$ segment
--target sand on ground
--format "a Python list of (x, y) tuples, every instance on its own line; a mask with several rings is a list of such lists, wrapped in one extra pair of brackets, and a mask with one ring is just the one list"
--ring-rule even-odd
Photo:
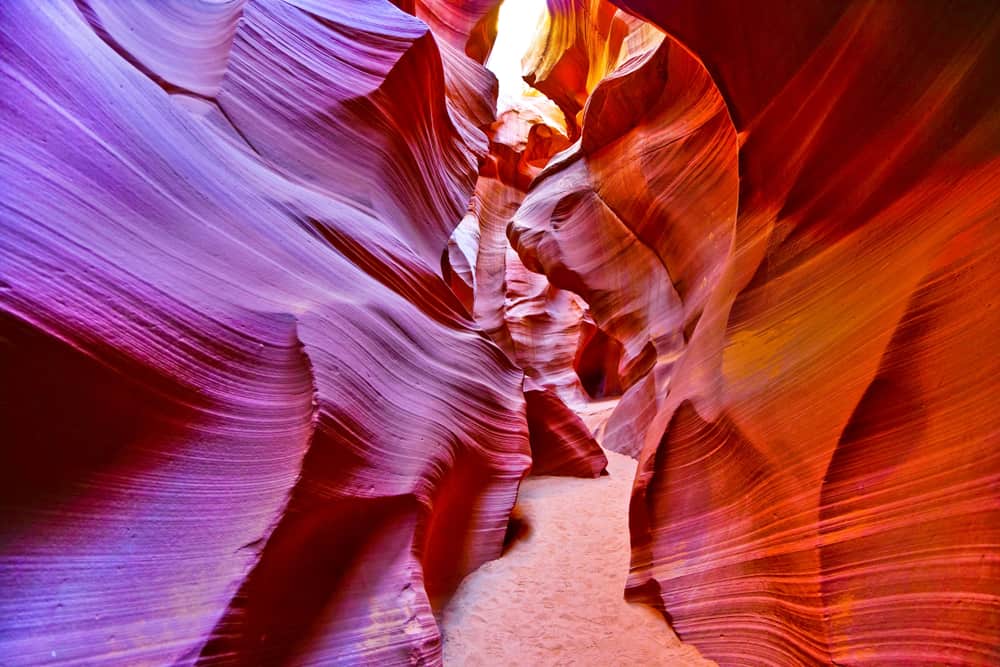
[(522, 483), (516, 510), (528, 525), (528, 531), (499, 559), (487, 563), (466, 578), (441, 614), (445, 667), (504, 666), (577, 666), (712, 665), (693, 646), (681, 643), (660, 613), (645, 605), (629, 604), (622, 595), (631, 557), (626, 516), (636, 464), (632, 458), (607, 451), (609, 476), (587, 479), (544, 476), (529, 478)]

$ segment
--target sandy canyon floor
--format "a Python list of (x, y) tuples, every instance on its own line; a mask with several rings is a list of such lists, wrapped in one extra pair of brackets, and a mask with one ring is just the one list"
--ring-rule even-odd
[(630, 554), (626, 512), (637, 462), (628, 457), (607, 451), (609, 476), (587, 479), (543, 476), (528, 478), (522, 485), (516, 510), (528, 528), (500, 559), (491, 561), (466, 578), (441, 615), (446, 666), (580, 666), (713, 665), (692, 646), (681, 643), (662, 616), (651, 608), (626, 602), (623, 595)]

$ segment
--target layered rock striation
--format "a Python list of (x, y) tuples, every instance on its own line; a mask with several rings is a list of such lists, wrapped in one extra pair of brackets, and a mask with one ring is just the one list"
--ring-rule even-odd
[(527, 473), (599, 476), (607, 463), (587, 424), (600, 428), (605, 446), (639, 460), (628, 518), (632, 552), (628, 597), (663, 609), (680, 637), (720, 664), (992, 664), (1000, 662), (1000, 415), (996, 408), (1000, 209), (1000, 12), (989, 3), (784, 2), (553, 0), (523, 70), (538, 93), (496, 118), (497, 80), (483, 67), (496, 35), (498, 2), (251, 0), (217, 3), (80, 1), (0, 3), (0, 619), (0, 652), (6, 664), (439, 664), (442, 643), (434, 615), (467, 573), (500, 554), (520, 481)]
[(126, 4), (94, 2), (4, 3), (0, 21), (3, 209), (0, 217), (3, 402), (0, 652), (6, 664), (122, 664), (431, 663), (440, 661), (440, 639), (432, 611), (466, 573), (499, 554), (519, 482), (531, 464), (522, 373), (472, 321), (438, 275), (441, 252), (468, 203), (488, 142), (478, 126), (492, 122), (492, 77), (419, 20), (388, 3), (251, 2)]
[(575, 368), (575, 358), (588, 314), (585, 304), (576, 294), (554, 287), (544, 275), (527, 270), (507, 238), (507, 227), (523, 202), (525, 191), (553, 153), (569, 144), (564, 134), (545, 122), (546, 115), (529, 104), (504, 112), (491, 129), (491, 153), (481, 170), (469, 211), (451, 237), (444, 260), (445, 278), (485, 332), (504, 350), (512, 361), (525, 371), (524, 391), (534, 474), (561, 474), (589, 477), (600, 475), (607, 465), (606, 457), (587, 427), (571, 407), (584, 405), (588, 399)]
[[(931, 3), (804, 3), (763, 11), (736, 3), (621, 1), (620, 6), (653, 21), (698, 58), (711, 78), (699, 103), (673, 117), (678, 127), (692, 127), (707, 116), (696, 110), (716, 95), (726, 102), (717, 137), (702, 144), (719, 158), (700, 163), (697, 154), (676, 165), (665, 147), (656, 162), (700, 173), (675, 191), (661, 180), (651, 199), (673, 205), (693, 188), (705, 188), (694, 202), (720, 202), (711, 217), (661, 208), (651, 229), (662, 230), (690, 259), (672, 257), (641, 231), (644, 208), (617, 216), (656, 252), (679, 299), (644, 303), (615, 288), (618, 303), (636, 303), (627, 331), (673, 331), (676, 338), (649, 336), (662, 360), (665, 340), (675, 352), (669, 368), (638, 381), (609, 423), (608, 445), (639, 454), (640, 466), (631, 506), (633, 555), (629, 594), (664, 607), (680, 636), (722, 664), (990, 664), (1000, 660), (1000, 513), (995, 336), (1000, 324), (993, 301), (1000, 211), (1000, 140), (994, 64), (1000, 60), (1000, 15), (986, 2), (953, 10)], [(605, 245), (579, 240), (604, 234), (606, 212), (564, 216), (554, 205), (533, 216), (529, 204), (547, 193), (541, 178), (519, 212), (526, 249), (552, 277)], [(597, 187), (623, 194), (646, 191), (638, 175), (615, 186), (605, 175)], [(585, 112), (581, 153), (597, 118), (597, 94), (614, 76), (598, 86)], [(544, 218), (586, 225), (588, 233), (541, 228)], [(665, 84), (680, 75), (669, 57)], [(630, 359), (637, 345), (618, 335)], [(654, 317), (679, 314), (653, 330)], [(625, 135), (641, 134), (647, 115)], [(625, 174), (633, 160), (615, 163)]]

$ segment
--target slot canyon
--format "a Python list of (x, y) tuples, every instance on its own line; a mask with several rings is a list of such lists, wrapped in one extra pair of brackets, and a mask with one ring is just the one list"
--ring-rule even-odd
[(1000, 665), (1000, 4), (989, 0), (0, 0), (0, 665), (553, 665)]

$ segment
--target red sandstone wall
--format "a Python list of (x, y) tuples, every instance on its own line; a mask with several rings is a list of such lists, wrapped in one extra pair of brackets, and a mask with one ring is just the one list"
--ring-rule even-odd
[(1000, 61), (1000, 16), (991, 3), (805, 3), (671, 2), (625, 1), (621, 5), (658, 23), (703, 61), (721, 91), (739, 134), (739, 205), (732, 247), (721, 256), (700, 317), (645, 433), (637, 432), (641, 466), (632, 501), (633, 595), (651, 595), (666, 608), (680, 636), (724, 664), (991, 664), (1000, 660), (1000, 469), (996, 337), (1000, 320), (992, 304), (998, 275), (1000, 176), (996, 63)]
[(0, 654), (12, 664), (69, 662), (406, 664), (441, 660), (434, 612), (466, 572), (498, 555), (519, 481), (526, 472), (597, 475), (605, 464), (588, 430), (571, 410), (593, 395), (624, 393), (605, 428), (605, 445), (640, 459), (631, 507), (632, 569), (628, 594), (663, 607), (680, 636), (722, 664), (990, 664), (1000, 662), (1000, 416), (996, 403), (1000, 213), (1000, 13), (989, 3), (657, 1), (550, 2), (551, 30), (531, 57), (529, 78), (562, 106), (573, 144), (519, 112), (494, 125), (495, 80), (482, 66), (492, 42), (493, 3), (253, 1), (216, 6), (174, 2), (129, 5), (91, 0), (79, 3), (0, 3), (0, 415), (4, 428), (0, 452)]

